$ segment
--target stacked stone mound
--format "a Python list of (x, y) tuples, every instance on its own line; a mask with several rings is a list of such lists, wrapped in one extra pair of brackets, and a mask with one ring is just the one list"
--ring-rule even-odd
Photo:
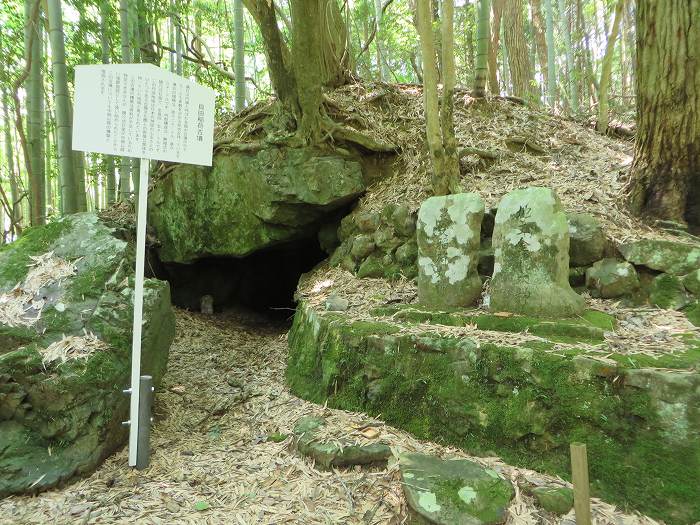
[[(121, 392), (129, 384), (133, 299), (133, 249), (93, 214), (78, 214), (26, 232), (20, 240), (0, 249), (0, 497), (16, 493), (40, 491), (92, 471), (106, 457), (125, 442), (128, 430), (120, 424), (128, 418), (128, 397)], [(175, 328), (168, 283), (148, 278), (145, 283), (142, 370), (158, 383), (164, 372)]]
[(339, 265), (361, 277), (375, 278), (382, 277), (391, 279), (400, 277), (413, 278), (417, 276), (416, 260), (417, 254), (416, 233), (416, 214), (411, 212), (406, 205), (387, 205), (379, 212), (358, 211), (350, 214), (341, 220), (336, 243), (330, 261), (331, 265)]
[[(428, 198), (416, 214), (403, 205), (388, 205), (377, 214), (358, 208), (342, 220), (340, 225), (326, 224), (319, 234), (322, 246), (331, 254), (330, 265), (340, 265), (361, 277), (417, 278), (420, 301), (437, 309), (473, 305), (484, 292), (476, 278), (477, 273), (483, 283), (490, 278), (489, 291), (485, 298), (490, 309), (546, 317), (580, 316), (584, 301), (576, 294), (587, 290), (593, 297), (622, 299), (630, 306), (649, 304), (662, 308), (683, 310), (694, 324), (700, 324), (700, 239), (677, 227), (666, 231), (673, 237), (663, 240), (645, 239), (614, 245), (606, 236), (598, 219), (586, 213), (564, 214), (559, 199), (551, 189), (530, 187), (508, 193), (495, 209), (484, 211), (477, 194), (465, 194)], [(456, 212), (462, 200), (470, 202), (482, 212)], [(469, 232), (469, 242), (461, 243), (453, 234), (461, 228)], [(432, 214), (440, 215), (433, 225)]]

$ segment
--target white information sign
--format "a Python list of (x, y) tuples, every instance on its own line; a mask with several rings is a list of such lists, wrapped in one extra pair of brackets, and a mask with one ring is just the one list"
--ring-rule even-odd
[(141, 370), (141, 343), (143, 319), (143, 299), (146, 217), (149, 168), (149, 159), (210, 166), (212, 162), (215, 91), (148, 64), (114, 64), (110, 65), (83, 65), (75, 67), (75, 97), (72, 140), (74, 150), (141, 158), (138, 197), (135, 284), (130, 397), (129, 446), (129, 465), (145, 468), (148, 462), (148, 451), (139, 450), (139, 421)]
[(75, 67), (75, 98), (73, 136), (73, 149), (77, 150), (131, 157), (211, 166), (212, 160), (215, 92), (150, 64), (121, 64), (117, 65), (84, 65)]

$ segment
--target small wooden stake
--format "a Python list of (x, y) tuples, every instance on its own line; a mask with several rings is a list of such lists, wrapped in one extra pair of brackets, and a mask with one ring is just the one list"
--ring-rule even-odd
[(588, 469), (586, 444), (580, 443), (571, 443), (570, 447), (571, 459), (572, 476), (574, 495), (574, 506), (577, 525), (591, 525), (591, 518)]

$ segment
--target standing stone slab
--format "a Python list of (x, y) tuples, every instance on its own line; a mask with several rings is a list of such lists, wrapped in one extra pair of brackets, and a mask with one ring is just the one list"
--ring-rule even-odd
[(467, 306), (474, 303), (481, 293), (481, 281), (477, 272), (481, 223), (484, 212), (484, 205), (478, 194), (464, 193), (452, 195), (432, 197), (423, 202), (418, 214), (417, 231), (418, 255), (418, 294), (420, 303), (434, 307), (444, 307)]
[(498, 524), (504, 521), (506, 509), (514, 494), (512, 483), (501, 478), (494, 470), (485, 468), (474, 462), (462, 459), (448, 460), (416, 453), (409, 453), (401, 456), (399, 463), (406, 500), (414, 516), (419, 518), (413, 522), (441, 525), (477, 525)]
[(550, 188), (532, 187), (513, 191), (503, 198), (496, 213), (493, 241), (495, 262), (490, 288), (490, 310), (549, 317), (569, 317), (581, 314), (584, 307), (584, 300), (571, 289), (568, 279), (569, 263), (569, 226), (558, 197)]

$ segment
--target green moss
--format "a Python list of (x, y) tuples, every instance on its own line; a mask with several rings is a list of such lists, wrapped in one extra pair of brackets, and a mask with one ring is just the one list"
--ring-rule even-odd
[[(700, 482), (700, 457), (697, 442), (670, 442), (665, 430), (670, 422), (661, 418), (647, 390), (624, 386), (617, 376), (631, 363), (622, 363), (615, 374), (584, 373), (574, 358), (580, 351), (558, 356), (534, 345), (524, 349), (483, 343), (479, 347), (465, 339), (429, 335), (421, 336), (364, 332), (362, 336), (339, 321), (327, 323), (304, 307), (298, 311), (290, 336), (290, 354), (287, 375), (291, 390), (302, 397), (334, 407), (376, 415), (418, 437), (458, 446), (475, 454), (496, 450), (509, 463), (545, 471), (568, 478), (570, 441), (587, 442), (593, 493), (623, 506), (628, 506), (676, 524), (696, 521), (700, 515), (700, 501), (690, 495)], [(585, 323), (595, 323), (598, 330), (610, 319), (595, 315)], [(691, 349), (686, 359), (697, 359), (698, 348)]]
[(461, 310), (455, 309), (442, 311), (420, 308), (410, 305), (397, 305), (388, 307), (380, 307), (373, 310), (372, 314), (380, 317), (389, 316), (396, 320), (406, 321), (416, 323), (428, 323), (449, 326), (461, 326), (474, 325), (481, 330), (508, 332), (527, 332), (559, 342), (579, 342), (600, 341), (604, 340), (604, 332), (614, 329), (615, 319), (611, 316), (603, 312), (590, 310), (577, 318), (558, 320), (552, 320), (516, 315), (503, 315), (489, 314), (478, 311)]
[(67, 298), (72, 301), (82, 301), (88, 298), (97, 298), (101, 296), (104, 290), (104, 285), (114, 272), (114, 267), (111, 265), (97, 265), (79, 273), (73, 277), (68, 288), (68, 293)]
[(0, 354), (12, 351), (33, 341), (38, 337), (34, 330), (23, 327), (9, 327), (0, 325)]
[(54, 221), (42, 227), (30, 228), (24, 231), (20, 239), (8, 245), (0, 246), (0, 287), (10, 287), (23, 280), (26, 275), (28, 266), (32, 263), (31, 256), (35, 256), (46, 252), (70, 224), (68, 220)]

